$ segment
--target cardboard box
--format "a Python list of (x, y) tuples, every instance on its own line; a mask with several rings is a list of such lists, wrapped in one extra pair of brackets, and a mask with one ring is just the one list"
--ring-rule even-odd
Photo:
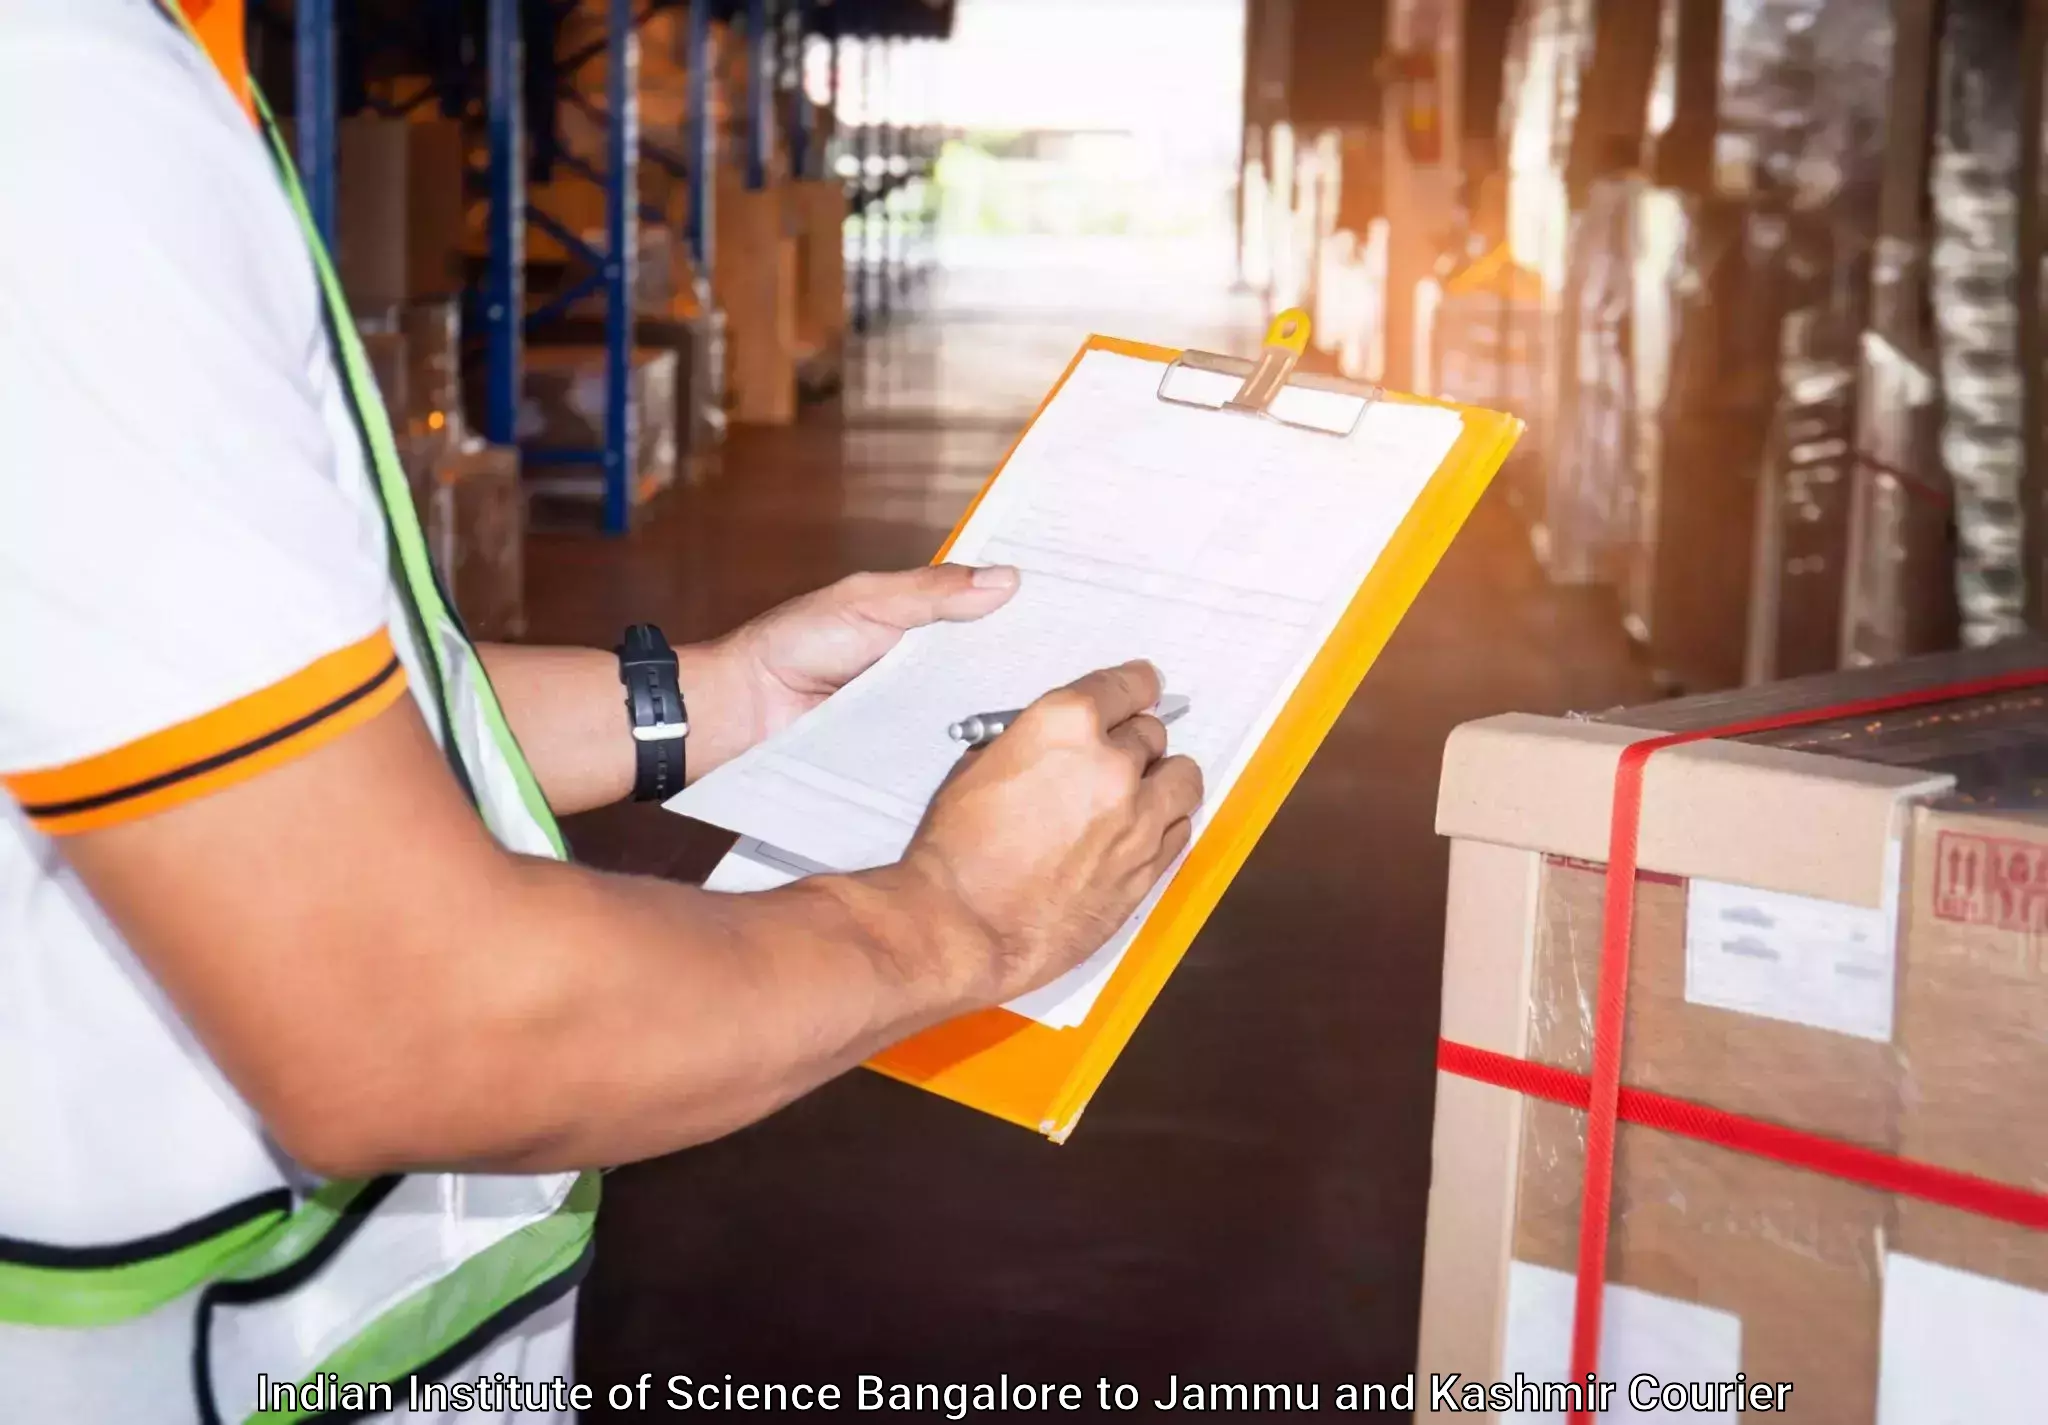
[(409, 303), (398, 316), (406, 345), (407, 401), (403, 415), (406, 427), (444, 433), (450, 443), (460, 443), (464, 430), (460, 304), (452, 299)]
[(435, 466), (430, 501), (423, 520), (429, 547), (446, 588), (471, 636), (481, 640), (517, 638), (525, 633), (523, 548), (526, 528), (526, 508), (517, 449), (471, 442), (447, 452)]
[[(2048, 693), (2036, 689), (1661, 751), (1646, 768), (1623, 1071), (1625, 1085), (2014, 1184), (2048, 1191), (2048, 1125), (2015, 1122), (2048, 1084), (2048, 820), (2030, 808), (2048, 798)], [(2011, 1416), (1910, 1412), (1948, 1367), (1929, 1363), (1927, 1317), (1964, 1317), (1993, 1349), (1984, 1373), (2024, 1368), (2032, 1353), (1997, 1345), (2023, 1323), (2048, 1324), (2048, 1237), (1626, 1123), (1618, 1133), (1602, 1380), (1792, 1382), (1782, 1418), (1838, 1424)], [(1575, 720), (1506, 715), (1458, 728), (1447, 746), (1437, 825), (1452, 840), (1442, 1027), (1446, 1040), (1583, 1073), (1589, 1070), (1613, 781), (1621, 747), (1647, 733), (1693, 729), (2048, 664), (2048, 644), (2022, 643)], [(1458, 1371), (1466, 1381), (1562, 1381), (1566, 1373), (1584, 1150), (1583, 1113), (1446, 1072), (1439, 1075), (1420, 1343), (1420, 1379)]]
[[(521, 402), (516, 427), (522, 446), (594, 451), (604, 447), (607, 365), (602, 347), (534, 345), (526, 348)], [(628, 408), (635, 446), (630, 491), (632, 505), (639, 505), (675, 481), (678, 458), (676, 381), (677, 361), (675, 351), (641, 346), (633, 350), (628, 381)], [(602, 488), (602, 471), (595, 464), (552, 465), (528, 474), (528, 487), (537, 493), (586, 496)]]
[(847, 321), (844, 252), (848, 209), (845, 186), (839, 180), (803, 180), (790, 185), (790, 201), (797, 214), (800, 233), (798, 273), (798, 325), (805, 336), (832, 348), (842, 343)]
[[(1900, 1004), (1900, 1054), (1911, 1065), (1913, 1090), (1901, 1116), (1901, 1151), (1990, 1179), (2048, 1190), (2048, 1121), (2024, 1107), (2048, 1101), (2048, 814), (2023, 810), (1987, 814), (1966, 806), (1937, 805), (1917, 811)], [(2048, 1292), (2048, 1233), (2024, 1234), (1938, 1206), (1902, 1201), (1898, 1245), (1905, 1252)]]
[(715, 205), (716, 232), (713, 280), (718, 302), (727, 316), (727, 394), (732, 419), (741, 423), (779, 425), (792, 423), (797, 410), (798, 282), (798, 246), (784, 189), (774, 184), (759, 190), (747, 190), (737, 177), (722, 170)]
[(461, 121), (423, 110), (407, 126), (406, 294), (413, 301), (437, 301), (460, 294), (465, 285), (464, 248), (467, 214), (465, 183), (467, 154)]
[(336, 266), (351, 303), (362, 311), (403, 304), (407, 297), (409, 124), (403, 119), (363, 115), (340, 120), (337, 133)]

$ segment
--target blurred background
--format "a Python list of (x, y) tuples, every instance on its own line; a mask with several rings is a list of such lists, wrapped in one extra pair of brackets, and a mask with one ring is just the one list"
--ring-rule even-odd
[[(848, 571), (926, 561), (1089, 332), (1242, 353), (1281, 308), (1312, 310), (1310, 367), (1515, 412), (1529, 434), (1118, 1065), (1073, 1141), (1062, 1147), (862, 1073), (727, 1141), (612, 1175), (583, 1330), (593, 1380), (655, 1372), (920, 1375), (1204, 1371), (1220, 1379), (1391, 1379), (1414, 1360), (1442, 937), (1444, 857), (1430, 820), (1444, 735), (1459, 721), (1511, 708), (1552, 713), (1739, 686), (2015, 636), (2048, 616), (2041, 279), (2043, 6), (2007, 0), (448, 0), (250, 5), (251, 56), (280, 106), (378, 367), (440, 567), (479, 636), (610, 645), (632, 620), (701, 638)], [(579, 854), (603, 866), (700, 879), (727, 838), (653, 809), (619, 808), (571, 827)]]

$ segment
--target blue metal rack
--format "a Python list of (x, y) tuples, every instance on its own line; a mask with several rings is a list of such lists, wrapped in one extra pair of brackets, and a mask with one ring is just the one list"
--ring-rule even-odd
[[(593, 294), (602, 298), (605, 364), (602, 445), (593, 449), (523, 445), (522, 460), (530, 467), (597, 465), (602, 477), (602, 527), (607, 534), (624, 533), (630, 526), (637, 452), (636, 427), (631, 406), (635, 271), (637, 266), (639, 137), (636, 27), (653, 11), (636, 12), (632, 0), (607, 0), (605, 41), (563, 61), (557, 81), (563, 81), (601, 52), (606, 64), (606, 96), (601, 111), (577, 95), (571, 100), (597, 121), (603, 133), (603, 158), (598, 164), (578, 154), (562, 154), (564, 164), (602, 188), (605, 211), (604, 238), (595, 244), (532, 201), (525, 203), (524, 218), (548, 233), (586, 267), (583, 275), (523, 318), (525, 329), (550, 321)], [(517, 366), (517, 335), (499, 332), (489, 360)], [(493, 113), (489, 126), (493, 139), (493, 162), (497, 159), (498, 116)], [(574, 8), (573, 0), (555, 0), (559, 12)], [(516, 90), (516, 77), (503, 88)]]
[[(522, 17), (539, 11), (557, 20), (579, 7), (575, 0), (483, 0), (482, 84), (458, 59), (406, 108), (439, 96), (446, 113), (461, 113), (479, 98), (489, 154), (480, 186), (489, 246), (480, 281), (469, 295), (470, 330), (480, 333), (484, 357), (483, 433), (494, 443), (516, 444), (526, 335), (589, 298), (603, 307), (605, 409), (600, 446), (569, 449), (526, 446), (522, 455), (530, 466), (595, 466), (601, 474), (603, 529), (621, 534), (631, 522), (636, 450), (631, 406), (635, 272), (640, 224), (663, 219), (638, 205), (638, 164), (657, 163), (686, 181), (690, 204), (683, 236), (700, 277), (709, 278), (715, 263), (714, 131), (708, 107), (709, 27), (716, 17), (743, 27), (750, 84), (742, 137), (745, 185), (766, 187), (778, 96), (788, 90), (791, 167), (796, 177), (824, 170), (803, 70), (804, 46), (814, 32), (832, 41), (835, 102), (840, 85), (839, 46), (857, 44), (866, 109), (882, 87), (868, 60), (882, 34), (946, 34), (951, 28), (951, 3), (909, 0), (607, 0), (604, 37), (554, 65), (558, 83), (602, 54), (606, 65), (606, 94), (601, 107), (564, 84), (560, 102), (578, 106), (601, 133), (601, 154), (561, 153), (556, 159), (603, 190), (605, 218), (601, 239), (591, 241), (527, 196)], [(297, 154), (315, 221), (332, 244), (337, 204), (338, 55), (337, 0), (296, 0), (293, 11)], [(683, 152), (639, 133), (636, 31), (658, 10), (687, 4), (689, 86)], [(854, 139), (861, 170), (850, 183), (865, 259), (869, 233), (880, 239), (879, 281), (870, 302), (868, 261), (860, 262), (856, 325), (864, 327), (906, 274), (892, 271), (890, 194), (903, 183), (893, 131), (870, 121)], [(582, 270), (563, 290), (528, 311), (524, 233), (529, 223), (555, 237)], [(415, 14), (451, 15), (453, 0), (429, 0)]]
[[(690, 85), (688, 152), (679, 154), (639, 134), (636, 31), (655, 13), (656, 5), (607, 0), (604, 38), (556, 65), (558, 82), (601, 55), (606, 65), (606, 93), (601, 106), (564, 85), (560, 102), (577, 106), (601, 132), (601, 154), (561, 153), (557, 159), (603, 192), (605, 219), (602, 237), (592, 242), (527, 196), (524, 110), (526, 61), (522, 30), (522, 0), (484, 0), (482, 108), (488, 155), (482, 186), (488, 249), (480, 284), (470, 295), (471, 327), (481, 332), (484, 361), (483, 434), (495, 444), (516, 444), (527, 332), (593, 297), (603, 310), (604, 406), (600, 446), (571, 448), (523, 445), (522, 458), (530, 467), (591, 466), (601, 473), (603, 529), (612, 535), (626, 531), (632, 515), (636, 425), (631, 407), (635, 276), (640, 223), (662, 219), (638, 205), (638, 166), (644, 157), (685, 177), (691, 193), (687, 241), (698, 272), (709, 277), (714, 253), (709, 153), (713, 139), (704, 83)], [(315, 220), (331, 245), (336, 207), (337, 97), (335, 0), (297, 0), (293, 19), (297, 155)], [(565, 289), (528, 311), (525, 232), (529, 223), (552, 235), (583, 270)], [(707, 74), (708, 34), (716, 0), (688, 0), (691, 73)], [(576, 8), (575, 0), (540, 0), (556, 19)], [(441, 86), (431, 84), (408, 108), (434, 97)]]
[(487, 0), (485, 48), (485, 122), (487, 139), (486, 198), (487, 253), (480, 300), (474, 306), (482, 314), (485, 354), (485, 436), (495, 444), (515, 444), (520, 392), (524, 302), (525, 183), (521, 91), (520, 0)]
[(337, 86), (334, 0), (298, 0), (294, 17), (295, 140), (296, 156), (311, 217), (325, 244), (332, 250), (335, 242), (337, 201)]

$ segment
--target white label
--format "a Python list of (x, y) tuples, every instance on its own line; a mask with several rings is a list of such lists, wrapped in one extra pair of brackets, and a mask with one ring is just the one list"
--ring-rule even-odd
[[(1630, 1397), (1655, 1400), (1655, 1386), (1631, 1390), (1640, 1377), (1654, 1377), (1657, 1383), (1733, 1383), (1741, 1369), (1741, 1320), (1730, 1312), (1611, 1283), (1604, 1292), (1599, 1380), (1617, 1384), (1609, 1406), (1598, 1419), (1654, 1418), (1659, 1421), (1737, 1420), (1736, 1410), (1666, 1409), (1662, 1404), (1638, 1405)], [(1569, 1273), (1514, 1260), (1510, 1265), (1506, 1338), (1500, 1375), (1504, 1382), (1563, 1382), (1570, 1379), (1570, 1338), (1574, 1308), (1575, 1278)], [(1498, 1413), (1496, 1419), (1516, 1425), (1560, 1425), (1565, 1413), (1511, 1410)]]
[(1888, 846), (1881, 905), (1876, 909), (1695, 878), (1687, 884), (1685, 997), (1687, 1002), (1782, 1020), (1886, 1043), (1893, 1033), (1901, 845), (1896, 839)]
[(1878, 1425), (2030, 1425), (2041, 1420), (2041, 1358), (2048, 1335), (2048, 1294), (1896, 1253), (1886, 1256), (1883, 1298)]

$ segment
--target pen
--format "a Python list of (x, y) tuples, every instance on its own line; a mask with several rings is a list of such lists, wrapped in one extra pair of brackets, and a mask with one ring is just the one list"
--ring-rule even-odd
[[(948, 736), (955, 741), (965, 743), (970, 748), (984, 745), (1000, 734), (1020, 716), (1023, 709), (979, 713), (949, 725)], [(1170, 724), (1189, 710), (1190, 700), (1185, 696), (1163, 695), (1152, 713), (1163, 723)]]

